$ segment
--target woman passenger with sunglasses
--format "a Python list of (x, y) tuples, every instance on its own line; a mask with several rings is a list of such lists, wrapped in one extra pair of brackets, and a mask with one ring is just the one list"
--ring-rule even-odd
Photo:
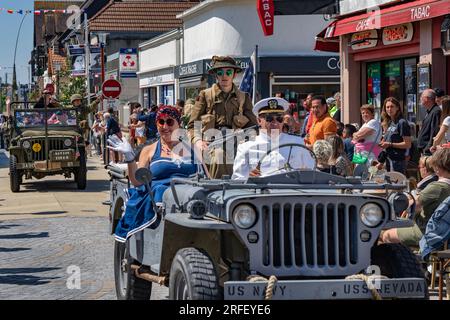
[(171, 179), (175, 177), (189, 177), (197, 172), (197, 166), (193, 160), (193, 155), (188, 148), (181, 148), (177, 132), (180, 127), (181, 116), (179, 112), (175, 107), (169, 106), (163, 106), (159, 108), (156, 117), (156, 123), (160, 138), (154, 143), (143, 148), (140, 154), (138, 163), (135, 160), (135, 154), (131, 146), (125, 138), (121, 140), (116, 136), (112, 136), (108, 141), (112, 150), (120, 152), (124, 155), (125, 162), (128, 164), (128, 175), (131, 182), (137, 189), (129, 189), (129, 193), (132, 194), (127, 204), (127, 208), (124, 216), (120, 221), (115, 233), (116, 240), (123, 242), (130, 236), (143, 228), (152, 224), (156, 219), (152, 208), (148, 193), (139, 181), (136, 180), (135, 173), (138, 168), (149, 168), (152, 174), (152, 182), (151, 186), (156, 204), (161, 204), (164, 191), (169, 187)]

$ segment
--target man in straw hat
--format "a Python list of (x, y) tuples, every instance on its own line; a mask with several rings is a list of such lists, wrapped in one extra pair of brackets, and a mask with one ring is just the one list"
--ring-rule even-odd
[[(284, 116), (289, 107), (289, 103), (285, 99), (276, 97), (264, 99), (258, 102), (253, 109), (254, 114), (258, 116), (258, 123), (260, 127), (260, 131), (254, 141), (249, 141), (239, 145), (234, 163), (234, 170), (232, 179), (241, 180), (246, 180), (251, 176), (264, 176), (284, 172), (287, 164), (292, 169), (314, 169), (314, 159), (310, 152), (305, 148), (297, 146), (282, 146), (287, 144), (304, 145), (304, 141), (300, 136), (287, 134), (282, 132)], [(261, 161), (261, 165), (257, 166), (259, 161)]]
[[(201, 91), (191, 111), (189, 122), (187, 128), (192, 142), (197, 152), (202, 152), (208, 149), (208, 140), (213, 135), (217, 140), (217, 129), (223, 132), (233, 129), (239, 129), (251, 127), (257, 125), (257, 121), (255, 116), (252, 112), (252, 104), (249, 96), (245, 93), (241, 91), (233, 84), (233, 80), (242, 69), (233, 58), (226, 56), (213, 56), (211, 67), (209, 73), (215, 75), (217, 81), (211, 88)], [(211, 178), (221, 179), (223, 175), (231, 175), (233, 171), (234, 150), (226, 150), (224, 141), (222, 146), (211, 148), (210, 153), (209, 170)]]

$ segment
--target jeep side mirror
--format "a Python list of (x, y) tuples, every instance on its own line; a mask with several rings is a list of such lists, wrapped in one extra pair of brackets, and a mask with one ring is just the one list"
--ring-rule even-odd
[(161, 212), (161, 211), (156, 204), (155, 200), (154, 199), (154, 195), (151, 189), (152, 174), (151, 171), (147, 168), (140, 168), (136, 170), (135, 174), (135, 178), (137, 181), (146, 185), (148, 191), (150, 195), (152, 206), (154, 210), (155, 214), (156, 214), (161, 218), (162, 213)]
[(151, 183), (152, 178), (152, 174), (150, 170), (147, 168), (140, 168), (136, 170), (135, 175), (136, 180), (140, 182), (141, 183), (150, 185)]

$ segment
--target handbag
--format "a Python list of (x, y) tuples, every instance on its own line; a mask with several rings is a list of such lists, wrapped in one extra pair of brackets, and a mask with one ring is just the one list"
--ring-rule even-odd
[(379, 136), (381, 132), (381, 125), (380, 128), (378, 131), (376, 138), (373, 142), (369, 151), (369, 152), (364, 151), (364, 154), (359, 152), (358, 153), (354, 153), (352, 160), (352, 163), (359, 164), (364, 164), (368, 161), (368, 157), (373, 150), (377, 142)]

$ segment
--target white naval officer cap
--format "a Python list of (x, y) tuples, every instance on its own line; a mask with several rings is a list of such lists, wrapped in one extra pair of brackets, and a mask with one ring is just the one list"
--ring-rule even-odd
[(253, 113), (257, 116), (261, 114), (270, 113), (283, 113), (287, 111), (289, 107), (289, 102), (282, 98), (276, 97), (269, 97), (271, 98), (267, 98), (263, 99), (256, 103), (253, 109)]

